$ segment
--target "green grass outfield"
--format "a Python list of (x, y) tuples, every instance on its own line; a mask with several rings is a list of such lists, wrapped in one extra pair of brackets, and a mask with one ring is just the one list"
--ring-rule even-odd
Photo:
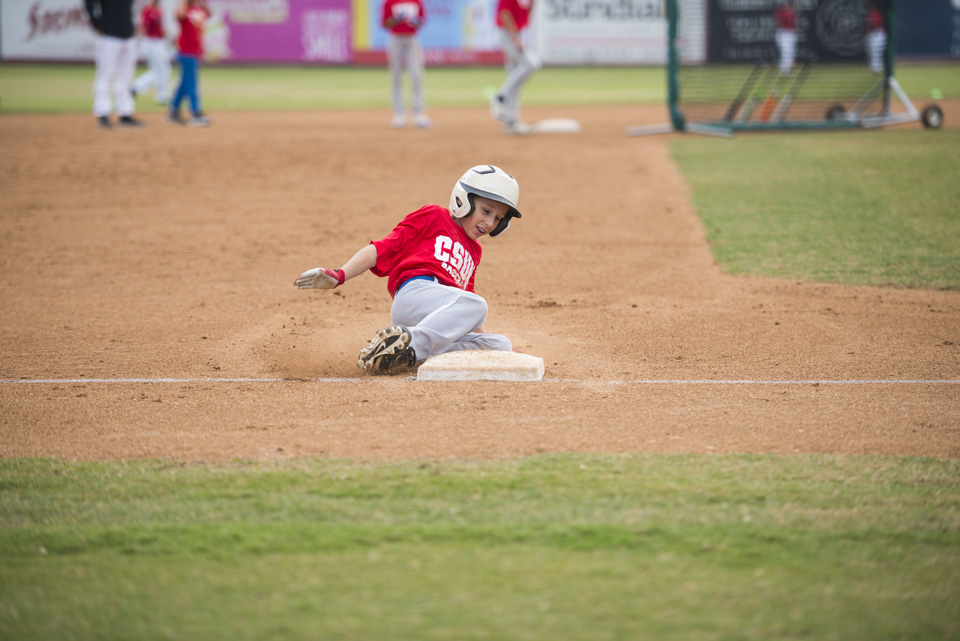
[[(257, 109), (389, 108), (389, 76), (386, 68), (209, 66), (202, 69), (200, 85), (205, 107), (212, 112), (228, 109)], [(532, 105), (665, 103), (666, 83), (664, 69), (654, 67), (588, 67), (584, 68), (544, 68), (533, 76), (524, 90), (524, 103)], [(0, 63), (0, 113), (89, 113), (92, 105), (91, 91), (94, 70), (92, 65), (37, 65)], [(425, 84), (429, 107), (485, 105), (485, 90), (503, 82), (503, 70), (498, 68), (481, 67), (477, 68), (427, 68)], [(937, 89), (947, 98), (960, 97), (960, 64), (899, 65), (897, 76), (905, 91), (916, 101), (927, 100), (932, 90)], [(138, 108), (149, 111), (160, 110), (147, 96), (138, 101)]]
[(314, 461), (184, 466), (156, 462), (71, 464), (41, 460), (0, 460), (0, 639), (205, 639), (411, 639), (694, 639), (956, 639), (960, 634), (960, 465), (957, 461), (848, 456), (618, 456), (562, 455), (489, 462), (414, 462), (397, 464)]
[[(205, 108), (211, 112), (227, 110), (321, 109), (332, 108), (390, 108), (389, 74), (385, 68), (317, 67), (257, 67), (211, 66), (202, 68), (200, 87)], [(524, 103), (547, 105), (578, 104), (622, 104), (663, 102), (665, 94), (664, 70), (656, 68), (605, 68), (546, 68), (537, 73), (524, 90)], [(0, 64), (0, 113), (89, 113), (92, 105), (91, 91), (94, 71), (91, 65), (36, 65)], [(426, 96), (430, 108), (485, 105), (488, 98), (486, 92), (503, 82), (503, 69), (477, 66), (473, 68), (428, 68), (425, 78)], [(149, 111), (159, 110), (148, 95), (138, 100), (138, 108)]]
[(813, 132), (757, 135), (741, 134), (732, 140), (686, 137), (671, 144), (672, 154), (693, 189), (693, 202), (704, 224), (717, 263), (728, 273), (864, 285), (960, 289), (960, 129), (929, 131), (906, 131), (893, 128), (887, 131)]

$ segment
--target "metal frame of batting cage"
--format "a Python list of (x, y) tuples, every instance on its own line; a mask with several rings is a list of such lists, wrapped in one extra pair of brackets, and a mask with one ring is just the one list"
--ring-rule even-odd
[[(680, 63), (677, 42), (682, 0), (664, 0), (667, 19), (667, 88), (669, 124), (627, 128), (627, 134), (633, 136), (675, 131), (729, 137), (736, 131), (758, 131), (862, 127), (871, 128), (923, 120), (925, 126), (938, 128), (942, 122), (942, 113), (936, 105), (925, 108), (922, 117), (893, 76), (894, 66), (895, 37), (894, 20), (897, 0), (883, 0), (885, 7), (884, 17), (887, 36), (884, 54), (884, 74), (849, 110), (840, 103), (831, 106), (821, 119), (789, 121), (784, 118), (794, 98), (808, 77), (813, 61), (798, 60), (798, 71), (771, 83), (769, 79), (771, 72), (776, 76), (776, 61), (757, 61), (734, 99), (727, 107), (723, 118), (697, 122), (685, 113), (681, 93)], [(757, 108), (758, 93), (765, 96), (760, 106), (763, 118), (750, 120), (750, 113)], [(903, 106), (904, 112), (892, 114), (891, 105), (895, 98)], [(866, 108), (880, 100), (880, 110), (868, 114)]]

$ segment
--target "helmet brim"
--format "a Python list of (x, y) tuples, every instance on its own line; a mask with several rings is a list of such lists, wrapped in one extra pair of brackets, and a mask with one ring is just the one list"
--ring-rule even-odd
[(460, 184), (468, 194), (478, 196), (504, 204), (508, 206), (508, 215), (517, 218), (522, 218), (522, 214), (517, 209), (514, 203), (503, 197), (497, 194), (471, 186), (460, 180)]

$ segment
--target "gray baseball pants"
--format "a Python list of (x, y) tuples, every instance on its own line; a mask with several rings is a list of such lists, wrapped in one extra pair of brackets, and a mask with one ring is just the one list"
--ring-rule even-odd
[(500, 43), (503, 51), (506, 77), (498, 92), (505, 99), (502, 113), (504, 121), (512, 123), (517, 121), (520, 97), (523, 86), (536, 70), (542, 66), (538, 57), (530, 51), (518, 49), (508, 30), (500, 29), (499, 34)]
[(388, 65), (391, 78), (393, 115), (402, 117), (405, 113), (405, 105), (403, 95), (403, 72), (407, 72), (409, 78), (411, 99), (411, 108), (414, 116), (423, 114), (425, 106), (423, 95), (423, 82), (424, 66), (421, 48), (416, 36), (404, 36), (391, 33), (388, 39)]
[(512, 351), (512, 343), (505, 336), (476, 332), (484, 323), (488, 309), (486, 301), (478, 295), (461, 289), (440, 284), (432, 280), (413, 280), (404, 284), (396, 294), (391, 309), (391, 320), (393, 324), (406, 326), (412, 335), (412, 345), (418, 361), (442, 353), (465, 350), (487, 350)]

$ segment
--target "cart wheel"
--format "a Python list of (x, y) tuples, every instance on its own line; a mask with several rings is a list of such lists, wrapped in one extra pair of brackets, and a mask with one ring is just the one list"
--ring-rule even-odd
[(936, 105), (930, 105), (925, 108), (922, 113), (922, 119), (924, 127), (930, 129), (938, 129), (942, 126), (943, 120), (943, 114), (941, 108)]
[(846, 114), (846, 110), (844, 106), (840, 104), (835, 104), (828, 109), (826, 113), (826, 118), (828, 121), (843, 120)]

